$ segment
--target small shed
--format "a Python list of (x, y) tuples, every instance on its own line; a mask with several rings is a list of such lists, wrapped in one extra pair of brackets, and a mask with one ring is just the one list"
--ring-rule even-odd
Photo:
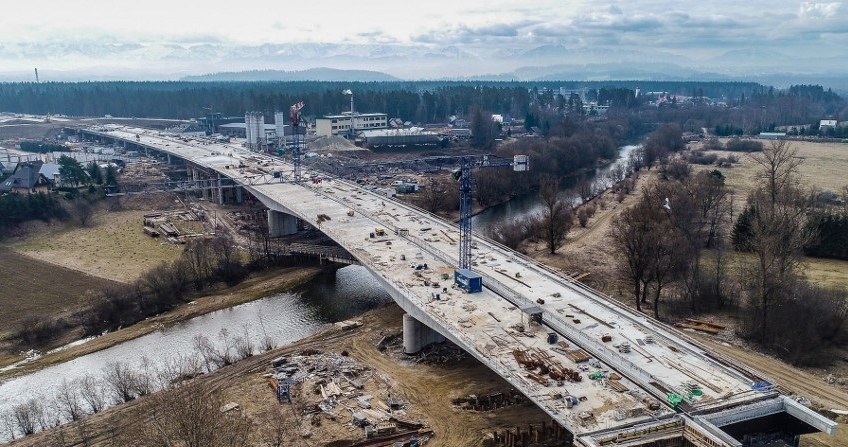
[(525, 305), (521, 307), (521, 311), (529, 317), (529, 321), (534, 322), (541, 324), (542, 322), (543, 312), (542, 308), (536, 305)]

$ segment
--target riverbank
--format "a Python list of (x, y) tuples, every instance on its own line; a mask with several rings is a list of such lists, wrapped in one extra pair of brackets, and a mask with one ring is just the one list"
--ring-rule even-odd
[[(48, 354), (12, 369), (0, 372), (0, 380), (26, 374), (88, 354), (105, 349), (204, 314), (231, 307), (295, 288), (312, 280), (323, 270), (319, 267), (291, 267), (287, 268), (275, 268), (255, 274), (237, 286), (214, 294), (202, 297), (164, 313), (147, 319), (134, 325), (101, 336), (84, 343)], [(8, 358), (0, 367), (8, 365), (20, 359)]]
[[(424, 420), (435, 435), (427, 446), (462, 446), (483, 444), (483, 439), (493, 431), (550, 421), (546, 414), (534, 405), (526, 402), (489, 411), (462, 410), (453, 405), (452, 400), (474, 394), (479, 395), (511, 389), (510, 385), (479, 362), (467, 356), (461, 360), (437, 364), (418, 363), (393, 349), (377, 350), (376, 343), (387, 335), (400, 333), (403, 312), (396, 304), (388, 304), (356, 317), (363, 324), (358, 329), (342, 330), (334, 326), (286, 346), (247, 359), (194, 379), (204, 390), (221, 392), (224, 401), (239, 403), (240, 411), (252, 422), (248, 445), (261, 445), (260, 430), (268, 425), (268, 415), (283, 408), (287, 412), (288, 406), (280, 406), (263, 375), (270, 371), (272, 359), (311, 350), (338, 354), (344, 351), (360, 364), (368, 367), (391, 392), (392, 396), (407, 402), (407, 418)], [(131, 440), (115, 438), (122, 432), (138, 432), (139, 426), (149, 419), (156, 407), (158, 392), (109, 409), (78, 421), (13, 442), (10, 446), (21, 447), (52, 445), (61, 430), (67, 445), (111, 446), (128, 445)], [(301, 427), (291, 429), (284, 445), (322, 445), (339, 440), (340, 430), (346, 440), (363, 434), (348, 429), (349, 419), (334, 421), (324, 420), (320, 426), (312, 426), (308, 418), (303, 418)], [(300, 437), (304, 430), (310, 433), (309, 440)]]

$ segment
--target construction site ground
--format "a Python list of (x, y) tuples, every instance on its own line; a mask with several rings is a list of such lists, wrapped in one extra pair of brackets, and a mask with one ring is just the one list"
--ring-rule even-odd
[[(267, 373), (271, 371), (272, 360), (281, 356), (291, 356), (310, 350), (338, 354), (345, 350), (353, 360), (373, 371), (376, 389), (383, 393), (390, 388), (393, 395), (407, 402), (407, 413), (411, 419), (421, 419), (433, 432), (434, 436), (428, 446), (480, 446), (492, 431), (548, 421), (546, 415), (532, 404), (513, 405), (489, 411), (462, 410), (451, 404), (452, 400), (474, 394), (509, 390), (509, 385), (484, 366), (468, 357), (456, 362), (436, 364), (416, 363), (400, 356), (393, 350), (382, 352), (375, 345), (386, 335), (399, 332), (402, 312), (396, 305), (387, 305), (356, 318), (364, 323), (361, 327), (347, 331), (334, 328), (290, 345), (250, 358), (197, 379), (210, 391), (221, 391), (226, 402), (235, 402), (257, 424), (262, 423), (264, 415), (280, 405), (268, 385)], [(794, 391), (793, 384), (815, 401), (826, 402), (830, 405), (848, 405), (848, 396), (801, 371), (776, 360), (754, 353), (702, 339), (709, 346), (770, 374), (782, 385)], [(92, 446), (109, 446), (114, 433), (146, 419), (150, 411), (151, 397), (145, 397), (68, 425), (64, 429), (71, 438), (77, 435), (76, 425), (82, 424), (93, 439)], [(342, 439), (354, 439), (358, 433), (352, 430), (341, 417), (335, 422), (323, 418), (320, 428), (312, 426), (305, 417), (301, 423), (311, 432), (309, 440), (300, 439), (290, 445), (321, 445)], [(821, 434), (804, 436), (801, 443), (803, 447), (848, 447), (847, 419), (836, 417), (842, 423), (834, 437)], [(47, 445), (51, 432), (37, 434), (11, 444), (16, 447)]]
[[(357, 317), (364, 325), (350, 331), (334, 328), (285, 347), (252, 357), (197, 379), (211, 392), (222, 391), (225, 402), (234, 402), (258, 425), (267, 413), (280, 406), (264, 375), (271, 371), (271, 361), (277, 357), (297, 354), (309, 350), (339, 354), (344, 350), (360, 365), (370, 368), (377, 378), (375, 388), (382, 393), (390, 386), (392, 395), (407, 402), (407, 413), (410, 418), (423, 420), (435, 435), (427, 445), (449, 447), (482, 445), (483, 441), (493, 430), (527, 426), (550, 420), (543, 412), (529, 403), (508, 406), (489, 411), (462, 410), (454, 407), (451, 400), (469, 395), (508, 390), (509, 385), (480, 363), (470, 358), (446, 364), (415, 363), (401, 358), (391, 351), (381, 352), (376, 347), (377, 342), (387, 334), (400, 331), (402, 311), (393, 303)], [(109, 446), (112, 434), (148, 418), (152, 398), (148, 396), (65, 426), (64, 430), (72, 437), (77, 436), (76, 425), (83, 424), (94, 439), (93, 446)], [(289, 445), (321, 445), (362, 435), (350, 429), (345, 419), (336, 422), (323, 419), (320, 427), (311, 426), (307, 420), (302, 423), (312, 432), (308, 441), (300, 437)], [(15, 447), (46, 445), (52, 433), (43, 432), (13, 443)]]

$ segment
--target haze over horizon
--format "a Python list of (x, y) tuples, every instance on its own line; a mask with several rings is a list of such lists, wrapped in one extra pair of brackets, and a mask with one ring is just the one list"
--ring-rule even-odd
[(630, 78), (686, 78), (784, 76), (799, 78), (834, 77), (848, 74), (848, 7), (841, 2), (804, 2), (781, 0), (760, 4), (723, 0), (713, 2), (642, 0), (605, 4), (576, 0), (542, 0), (530, 2), (499, 0), (454, 2), (433, 0), (411, 12), (410, 8), (388, 7), (382, 2), (349, 2), (318, 0), (293, 7), (266, 0), (222, 5), (206, 2), (113, 2), (102, 0), (71, 2), (48, 0), (16, 6), (15, 14), (0, 15), (0, 80), (33, 80), (32, 69), (37, 67), (45, 80), (172, 79), (207, 73), (249, 70), (299, 70), (316, 67), (378, 70), (403, 79), (469, 78), (501, 75), (528, 80), (573, 74), (575, 78), (595, 79)]

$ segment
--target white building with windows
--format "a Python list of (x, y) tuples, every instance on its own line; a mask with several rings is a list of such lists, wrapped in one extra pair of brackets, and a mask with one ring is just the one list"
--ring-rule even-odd
[(350, 132), (352, 127), (354, 132), (367, 130), (384, 129), (388, 127), (387, 113), (357, 113), (351, 114), (350, 112), (337, 115), (327, 115), (322, 118), (318, 118), (314, 121), (317, 136), (345, 135)]

